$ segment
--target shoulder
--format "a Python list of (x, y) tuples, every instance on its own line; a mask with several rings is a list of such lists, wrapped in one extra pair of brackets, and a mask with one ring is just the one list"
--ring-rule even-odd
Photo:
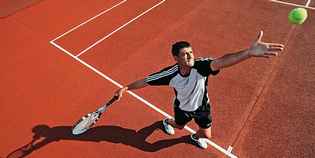
[(199, 58), (195, 59), (194, 67), (199, 68), (197, 67), (208, 65), (212, 62), (210, 61), (213, 61), (213, 59), (211, 58), (197, 57)]
[(177, 73), (178, 72), (178, 68), (179, 68), (178, 64), (173, 64), (175, 65), (168, 66), (164, 68), (163, 68), (159, 71), (149, 75), (147, 78), (147, 80), (157, 79), (162, 78), (167, 76), (171, 76)]
[(208, 62), (214, 60), (213, 58), (207, 57), (208, 58), (204, 57), (199, 57), (195, 59), (195, 62)]
[(212, 58), (197, 58), (195, 61), (193, 68), (197, 69), (197, 70), (201, 75), (206, 76), (211, 75), (209, 74), (215, 75), (220, 71), (213, 71), (210, 66), (212, 61), (214, 61), (214, 59)]
[(164, 68), (163, 68), (158, 72), (170, 72), (171, 71), (172, 72), (179, 69), (177, 68), (179, 67), (178, 64), (173, 64), (175, 65), (168, 66)]

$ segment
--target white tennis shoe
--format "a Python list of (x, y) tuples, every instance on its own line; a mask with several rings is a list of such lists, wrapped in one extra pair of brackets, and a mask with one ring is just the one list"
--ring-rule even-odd
[(174, 127), (173, 127), (166, 121), (169, 119), (164, 119), (163, 122), (163, 126), (166, 133), (170, 135), (174, 135), (175, 133)]
[(204, 138), (197, 138), (195, 134), (193, 134), (190, 136), (193, 141), (201, 148), (203, 149), (207, 149), (207, 145), (208, 147), (206, 140), (208, 139)]

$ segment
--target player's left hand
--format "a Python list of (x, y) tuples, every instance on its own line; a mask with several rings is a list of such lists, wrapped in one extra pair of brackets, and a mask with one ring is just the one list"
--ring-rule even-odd
[(269, 58), (273, 56), (277, 56), (278, 54), (278, 52), (282, 51), (284, 49), (284, 45), (283, 44), (275, 43), (267, 43), (262, 41), (263, 34), (263, 30), (262, 32), (261, 30), (256, 41), (252, 44), (248, 50), (249, 56), (254, 57), (260, 57)]

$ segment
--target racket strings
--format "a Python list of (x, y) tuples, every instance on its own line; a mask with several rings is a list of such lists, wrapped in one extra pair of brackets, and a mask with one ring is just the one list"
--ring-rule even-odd
[(119, 98), (116, 96), (114, 97), (104, 105), (96, 110), (96, 111), (89, 113), (81, 118), (73, 127), (72, 130), (72, 134), (77, 135), (84, 133), (86, 131), (94, 125), (96, 124), (96, 123), (100, 118), (103, 112), (104, 113), (106, 111), (107, 107), (117, 100)]
[(95, 124), (96, 122), (97, 121), (98, 121), (100, 117), (100, 113), (96, 112), (94, 112), (90, 114), (91, 115), (87, 117), (89, 117), (88, 121), (89, 121), (90, 126)]
[(100, 113), (94, 112), (92, 113), (90, 113), (85, 116), (82, 117), (82, 119), (84, 122), (84, 124), (82, 125), (84, 129), (87, 129), (94, 125), (98, 121), (100, 117)]

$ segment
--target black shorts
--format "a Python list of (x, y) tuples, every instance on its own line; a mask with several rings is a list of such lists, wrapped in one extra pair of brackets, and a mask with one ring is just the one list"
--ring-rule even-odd
[(200, 107), (195, 111), (190, 112), (182, 110), (178, 107), (174, 107), (175, 119), (176, 124), (183, 126), (187, 124), (189, 122), (194, 118), (194, 120), (199, 127), (205, 129), (211, 127), (212, 120), (211, 113), (211, 109), (209, 104), (207, 104)]

